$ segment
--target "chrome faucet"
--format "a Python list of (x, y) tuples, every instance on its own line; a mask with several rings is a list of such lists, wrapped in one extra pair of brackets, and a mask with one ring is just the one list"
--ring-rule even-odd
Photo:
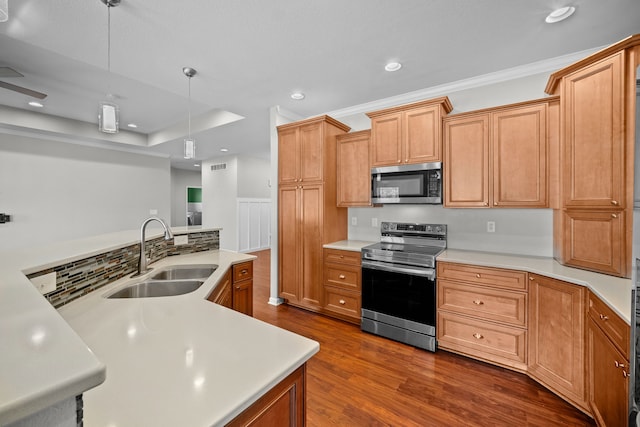
[(145, 247), (145, 232), (147, 224), (153, 221), (157, 221), (163, 226), (164, 230), (164, 239), (167, 241), (173, 239), (173, 235), (171, 231), (165, 222), (161, 218), (155, 217), (151, 217), (142, 222), (140, 237), (141, 235), (140, 244), (140, 257), (138, 265), (138, 269), (137, 273), (135, 273), (130, 277), (136, 277), (146, 273), (152, 269), (147, 267), (147, 261)]

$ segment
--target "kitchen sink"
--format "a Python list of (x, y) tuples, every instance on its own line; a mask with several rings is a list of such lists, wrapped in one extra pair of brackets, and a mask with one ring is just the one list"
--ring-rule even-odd
[(158, 297), (182, 295), (195, 291), (203, 284), (204, 280), (148, 280), (132, 284), (111, 294), (106, 298), (139, 298)]
[(193, 264), (191, 265), (179, 265), (169, 266), (151, 275), (150, 280), (172, 280), (195, 279), (207, 279), (219, 266), (215, 264)]

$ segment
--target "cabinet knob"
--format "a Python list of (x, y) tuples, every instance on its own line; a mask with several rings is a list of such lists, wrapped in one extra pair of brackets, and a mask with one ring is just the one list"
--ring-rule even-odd
[(401, 163), (401, 160), (398, 160), (397, 163)]
[(474, 333), (473, 336), (474, 338), (478, 339), (482, 339), (484, 338), (482, 334), (478, 333)]
[(624, 378), (628, 378), (630, 375), (627, 371), (623, 370), (622, 373), (622, 374)]
[(534, 277), (533, 276), (529, 276), (529, 280), (532, 281), (534, 280)]
[(478, 272), (476, 275), (476, 278), (480, 278), (481, 276)]
[(340, 279), (345, 279), (345, 275), (341, 274), (339, 276)]
[(611, 214), (611, 217), (615, 219), (616, 218), (618, 217), (617, 214)]
[(475, 300), (472, 302), (476, 305), (482, 305), (484, 304), (483, 301), (479, 300)]
[(340, 302), (339, 303), (342, 305), (346, 304), (346, 301), (342, 299), (338, 301)]
[(606, 321), (608, 320), (608, 316), (604, 315), (605, 314), (600, 314), (599, 317), (601, 320)]
[(614, 364), (616, 368), (625, 368), (625, 364), (623, 363), (617, 362), (619, 361), (614, 361)]
[(497, 206), (498, 204), (498, 202), (494, 202), (494, 206)]
[(611, 203), (612, 205), (616, 206), (620, 203), (618, 201), (614, 200), (612, 200)]
[(248, 272), (248, 270), (246, 269), (242, 269), (240, 273), (243, 275), (247, 274)]

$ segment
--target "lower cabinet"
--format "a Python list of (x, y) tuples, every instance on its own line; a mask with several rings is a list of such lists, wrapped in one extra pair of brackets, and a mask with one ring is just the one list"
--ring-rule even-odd
[(582, 286), (535, 274), (512, 270), (446, 262), (438, 262), (437, 331), (438, 347), (510, 369), (521, 371), (582, 411), (593, 416), (598, 426), (625, 426), (628, 409), (630, 326), (596, 295)]
[(253, 404), (230, 422), (226, 425), (231, 427), (252, 426), (250, 427), (297, 426), (305, 426), (305, 392), (306, 364), (299, 368), (279, 383)]
[(324, 305), (323, 309), (325, 313), (330, 316), (339, 318), (353, 323), (360, 324), (361, 318), (361, 257), (359, 252), (331, 249), (325, 248), (323, 252), (324, 258), (323, 286), (324, 290)]
[(546, 277), (529, 274), (529, 349), (528, 374), (554, 392), (585, 412), (589, 412), (587, 402), (585, 369), (586, 365), (585, 356), (586, 288)]
[(628, 407), (628, 393), (630, 369), (629, 362), (629, 347), (630, 333), (629, 326), (596, 297), (590, 293), (589, 300), (589, 314), (587, 334), (587, 344), (589, 381), (589, 405), (593, 416), (599, 426), (625, 426), (627, 421)]
[(526, 273), (519, 271), (473, 266), (451, 263), (438, 263), (437, 320), (437, 333), (438, 347), (474, 357), (485, 361), (521, 371), (526, 370), (527, 344), (527, 292)]
[(218, 284), (208, 296), (207, 300), (250, 316), (254, 315), (253, 314), (253, 262), (249, 261), (234, 265), (225, 274)]

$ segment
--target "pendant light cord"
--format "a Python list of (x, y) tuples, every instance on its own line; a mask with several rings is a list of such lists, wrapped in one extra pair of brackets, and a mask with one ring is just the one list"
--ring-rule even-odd
[(191, 78), (189, 75), (188, 84), (188, 138), (191, 139), (191, 126), (190, 128), (191, 120)]
[(110, 65), (111, 61), (111, 57), (110, 53), (111, 49), (111, 31), (110, 27), (111, 17), (111, 5), (107, 2), (108, 17), (107, 21), (108, 25), (108, 29), (107, 34), (108, 34), (107, 41), (107, 64), (108, 68), (107, 89), (107, 99), (112, 99), (111, 88), (111, 70)]

